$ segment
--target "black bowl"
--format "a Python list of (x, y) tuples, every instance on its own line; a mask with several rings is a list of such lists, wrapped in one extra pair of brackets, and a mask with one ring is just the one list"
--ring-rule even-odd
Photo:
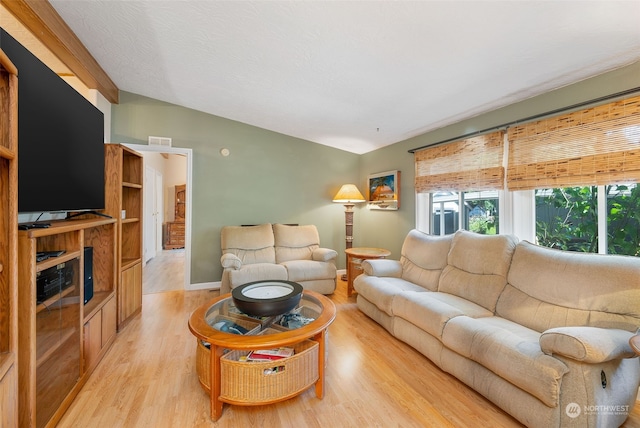
[(262, 280), (241, 285), (232, 290), (232, 298), (237, 308), (244, 313), (255, 316), (270, 316), (283, 314), (292, 310), (299, 304), (303, 289), (301, 285), (295, 282), (279, 280)]

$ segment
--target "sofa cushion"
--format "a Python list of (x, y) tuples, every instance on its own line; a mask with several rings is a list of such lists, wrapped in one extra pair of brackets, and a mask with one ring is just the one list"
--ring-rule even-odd
[(466, 315), (473, 318), (493, 316), (493, 313), (484, 308), (469, 301), (454, 295), (438, 292), (421, 292), (407, 291), (397, 295), (393, 301), (392, 306), (392, 311), (394, 316), (403, 318), (435, 337), (440, 339), (445, 325), (451, 318)]
[(240, 285), (259, 280), (287, 280), (287, 271), (284, 266), (270, 263), (253, 263), (255, 264), (244, 265), (241, 270), (229, 270), (230, 287), (234, 288)]
[(288, 281), (298, 282), (310, 280), (331, 279), (335, 279), (336, 273), (336, 269), (334, 264), (329, 262), (321, 262), (309, 260), (292, 260), (279, 264), (287, 269)]
[(540, 332), (556, 327), (575, 326), (585, 326), (621, 329), (634, 332), (640, 324), (640, 257), (617, 256), (562, 251), (539, 246), (524, 241), (517, 244), (508, 276), (508, 284), (498, 301), (496, 312), (501, 316)]
[(430, 235), (415, 229), (409, 232), (404, 241), (401, 251), (402, 278), (413, 283), (421, 286), (431, 291), (436, 291), (441, 273), (447, 263), (447, 257), (453, 237), (452, 235), (440, 236)]
[(241, 260), (243, 264), (264, 263), (275, 263), (274, 236), (273, 237), (272, 225), (268, 223), (254, 226), (226, 226), (221, 229), (221, 244), (222, 254), (230, 253), (235, 255)]
[(293, 226), (281, 224), (274, 224), (273, 229), (276, 263), (281, 263), (292, 260), (312, 260), (312, 255), (315, 249), (319, 248), (319, 235), (316, 227), (312, 225)]
[(493, 312), (499, 296), (507, 283), (507, 275), (517, 240), (516, 236), (508, 235), (483, 235), (462, 230), (455, 233), (448, 256), (447, 266), (443, 270), (437, 291), (453, 294), (476, 303)]
[(354, 281), (354, 289), (368, 301), (376, 306), (382, 311), (391, 316), (393, 315), (392, 308), (393, 298), (404, 291), (428, 292), (427, 290), (408, 281), (398, 278), (385, 277), (383, 278), (364, 275), (359, 275)]
[(540, 333), (500, 317), (491, 317), (474, 319), (466, 316), (459, 316), (452, 319), (445, 325), (442, 340), (445, 345), (459, 354), (477, 362), (521, 389), (533, 395), (549, 407), (558, 406), (562, 378), (568, 371), (566, 365), (559, 360), (542, 352), (539, 343)]

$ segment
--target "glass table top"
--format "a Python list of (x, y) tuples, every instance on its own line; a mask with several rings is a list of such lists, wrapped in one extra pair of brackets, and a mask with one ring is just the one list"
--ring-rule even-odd
[(323, 306), (319, 299), (307, 293), (303, 293), (300, 302), (293, 310), (281, 315), (262, 317), (253, 316), (241, 312), (236, 306), (232, 297), (222, 299), (210, 306), (204, 313), (205, 322), (214, 329), (224, 333), (240, 335), (273, 334), (298, 329), (307, 325), (319, 318), (323, 310)]

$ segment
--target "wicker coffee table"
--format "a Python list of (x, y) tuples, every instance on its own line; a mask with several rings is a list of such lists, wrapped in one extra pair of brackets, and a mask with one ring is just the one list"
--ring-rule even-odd
[[(333, 302), (326, 297), (316, 292), (304, 290), (299, 306), (290, 312), (301, 316), (293, 318), (292, 324), (281, 326), (281, 316), (253, 318), (237, 312), (230, 293), (211, 300), (196, 309), (189, 319), (189, 329), (197, 339), (196, 366), (201, 385), (210, 395), (212, 420), (218, 420), (222, 413), (223, 403), (242, 405), (258, 405), (274, 403), (296, 396), (314, 385), (317, 398), (324, 398), (324, 370), (326, 359), (326, 343), (327, 329), (336, 317), (336, 308)], [(246, 362), (241, 359), (252, 350), (278, 348), (291, 346), (296, 351), (293, 356), (281, 360), (264, 362)], [(218, 328), (225, 325), (231, 326), (230, 331), (238, 329), (246, 334), (235, 334), (218, 330), (214, 325)], [(298, 319), (306, 320), (307, 324), (299, 326)]]

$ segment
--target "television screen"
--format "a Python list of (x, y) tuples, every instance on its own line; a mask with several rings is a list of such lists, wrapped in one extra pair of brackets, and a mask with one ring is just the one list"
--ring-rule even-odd
[(18, 70), (18, 212), (23, 213), (90, 210), (104, 209), (104, 114), (6, 32), (0, 28), (0, 47)]

